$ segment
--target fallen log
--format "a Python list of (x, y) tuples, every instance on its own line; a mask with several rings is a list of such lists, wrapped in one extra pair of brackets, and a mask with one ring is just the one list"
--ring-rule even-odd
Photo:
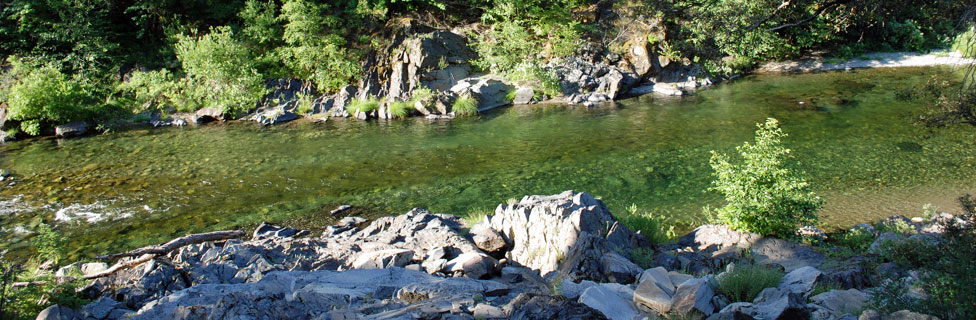
[(134, 250), (129, 252), (98, 256), (96, 259), (110, 259), (140, 256), (138, 258), (129, 260), (121, 260), (111, 267), (101, 272), (84, 276), (83, 279), (94, 279), (109, 276), (120, 270), (134, 267), (179, 248), (192, 244), (238, 238), (244, 235), (244, 231), (234, 230), (229, 230), (225, 231), (218, 231), (206, 233), (194, 234), (175, 239), (160, 245), (145, 247)]
[(229, 230), (225, 231), (218, 231), (206, 233), (194, 234), (174, 239), (161, 245), (145, 247), (124, 253), (118, 253), (99, 256), (95, 258), (101, 260), (118, 258), (140, 256), (146, 254), (159, 255), (168, 253), (176, 249), (187, 245), (211, 241), (226, 240), (226, 239), (239, 238), (244, 235), (244, 231), (234, 230)]
[(25, 287), (39, 285), (44, 285), (48, 284), (48, 281), (32, 281), (28, 282), (14, 282), (9, 285), (14, 288), (21, 287)]

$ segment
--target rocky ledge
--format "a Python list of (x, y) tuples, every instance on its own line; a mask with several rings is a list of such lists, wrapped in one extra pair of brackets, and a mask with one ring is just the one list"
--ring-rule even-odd
[[(864, 287), (876, 282), (855, 264), (829, 265), (823, 255), (806, 245), (734, 231), (719, 225), (702, 226), (671, 245), (657, 246), (652, 254), (655, 267), (646, 270), (631, 261), (632, 253), (651, 246), (645, 239), (616, 220), (601, 201), (586, 193), (568, 191), (552, 196), (526, 196), (517, 203), (499, 205), (491, 216), (469, 228), (455, 216), (414, 209), (401, 216), (379, 218), (372, 222), (352, 216), (314, 236), (311, 231), (261, 224), (247, 241), (235, 239), (184, 246), (134, 267), (94, 280), (79, 291), (94, 301), (77, 310), (55, 305), (43, 311), (37, 319), (417, 319), (515, 318), (520, 319), (639, 319), (664, 315), (719, 319), (854, 319), (873, 293)], [(788, 271), (777, 286), (763, 290), (753, 301), (729, 303), (729, 298), (717, 291), (717, 281), (743, 263), (766, 264)], [(57, 277), (80, 273), (89, 275), (106, 270), (106, 263), (76, 263), (58, 270)], [(843, 288), (812, 295), (816, 284), (827, 281), (843, 284)], [(918, 228), (936, 235), (940, 221), (958, 218), (944, 216)], [(903, 316), (925, 317), (905, 311), (891, 317)], [(882, 316), (869, 310), (860, 317)]]

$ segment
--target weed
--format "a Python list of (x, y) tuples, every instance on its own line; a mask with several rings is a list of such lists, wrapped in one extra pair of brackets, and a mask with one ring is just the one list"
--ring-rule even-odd
[(742, 265), (737, 265), (732, 271), (721, 274), (717, 279), (718, 283), (718, 290), (727, 296), (733, 302), (750, 302), (765, 288), (777, 286), (785, 273), (777, 269), (751, 264), (744, 264)]

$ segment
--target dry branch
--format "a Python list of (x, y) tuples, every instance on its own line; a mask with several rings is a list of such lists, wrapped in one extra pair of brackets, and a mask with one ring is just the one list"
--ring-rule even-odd
[(227, 231), (218, 231), (206, 233), (194, 234), (178, 238), (165, 243), (161, 245), (145, 247), (128, 252), (99, 256), (95, 259), (111, 259), (125, 257), (132, 257), (147, 254), (158, 255), (165, 254), (171, 251), (184, 246), (197, 243), (230, 239), (234, 238), (238, 238), (244, 235), (244, 231), (234, 230)]
[(140, 256), (139, 258), (128, 260), (121, 260), (111, 267), (101, 272), (84, 276), (84, 279), (94, 279), (108, 276), (120, 270), (130, 268), (151, 260), (160, 255), (164, 255), (174, 250), (187, 245), (205, 242), (238, 238), (244, 235), (244, 231), (234, 230), (228, 230), (197, 234), (193, 234), (175, 239), (160, 245), (145, 247), (128, 252), (99, 256), (95, 259), (109, 259)]

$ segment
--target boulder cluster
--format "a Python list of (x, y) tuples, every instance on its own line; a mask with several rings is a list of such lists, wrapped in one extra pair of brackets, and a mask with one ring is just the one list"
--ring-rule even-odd
[[(705, 225), (684, 236), (676, 244), (657, 246), (652, 258), (656, 267), (642, 268), (630, 260), (635, 249), (650, 247), (644, 238), (615, 219), (601, 201), (586, 193), (570, 191), (550, 196), (528, 196), (515, 203), (498, 205), (494, 213), (470, 228), (455, 216), (414, 209), (405, 214), (368, 221), (358, 217), (347, 217), (316, 235), (310, 231), (264, 224), (255, 229), (249, 240), (229, 240), (188, 245), (135, 267), (94, 280), (80, 291), (94, 302), (77, 310), (55, 305), (43, 311), (37, 319), (411, 319), (476, 319), (499, 318), (536, 319), (642, 319), (676, 315), (713, 319), (857, 319), (880, 319), (880, 313), (864, 310), (873, 292), (863, 289), (871, 281), (855, 263), (841, 265), (826, 263), (824, 255), (802, 244), (735, 231), (719, 225)], [(763, 290), (750, 302), (733, 302), (719, 290), (718, 282), (744, 262), (779, 267), (787, 273), (777, 285)], [(55, 277), (103, 272), (106, 263), (77, 263), (60, 269)], [(843, 287), (813, 295), (817, 285), (829, 281)], [(925, 315), (900, 313), (920, 319)]]

